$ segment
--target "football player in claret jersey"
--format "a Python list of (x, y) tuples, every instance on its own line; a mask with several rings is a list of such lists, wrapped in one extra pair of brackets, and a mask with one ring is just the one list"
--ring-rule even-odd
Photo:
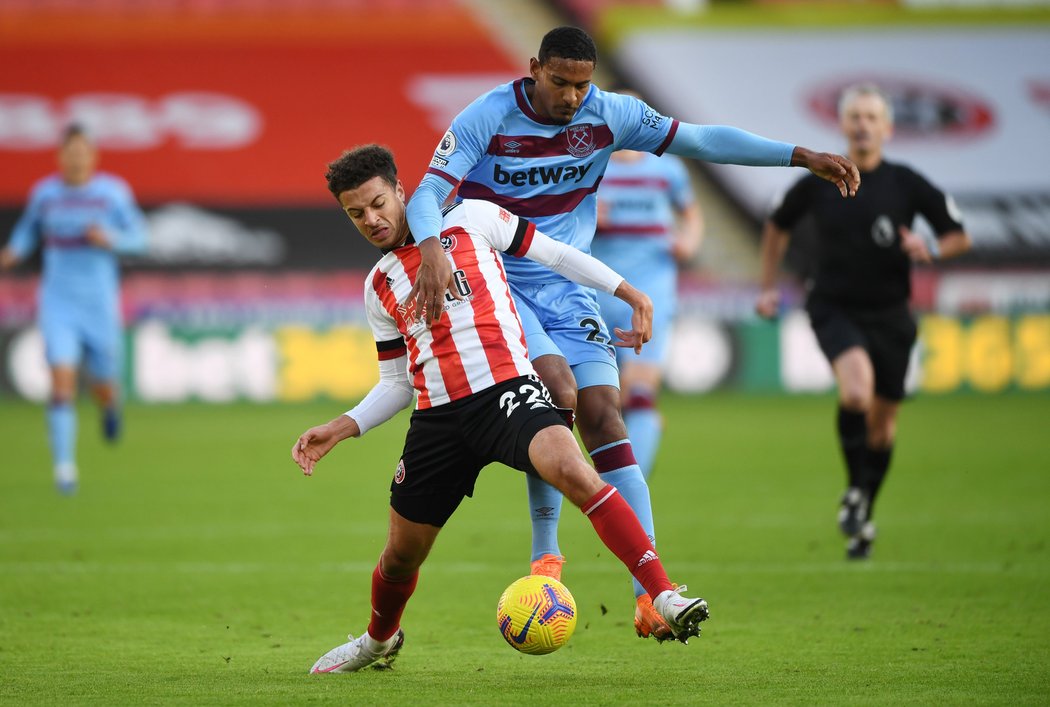
[(64, 131), (58, 154), (59, 172), (38, 182), (32, 189), (27, 208), (14, 229), (10, 241), (0, 253), (0, 269), (7, 270), (30, 255), (37, 246), (43, 247), (43, 267), (38, 300), (38, 317), (51, 374), (51, 397), (46, 416), (56, 486), (61, 493), (74, 493), (79, 477), (75, 461), (77, 370), (84, 356), (92, 382), (92, 391), (102, 411), (102, 429), (106, 440), (117, 441), (120, 426), (118, 386), (122, 355), (118, 254), (138, 252), (146, 246), (146, 223), (127, 184), (115, 175), (96, 173), (97, 149), (83, 128), (75, 124)]
[[(622, 348), (617, 349), (623, 417), (636, 459), (645, 478), (649, 480), (662, 431), (662, 422), (656, 403), (662, 382), (662, 372), (668, 351), (677, 303), (678, 266), (691, 260), (699, 250), (703, 235), (702, 214), (693, 194), (688, 173), (682, 162), (672, 155), (661, 156), (630, 150), (613, 152), (598, 192), (598, 220), (592, 254), (644, 290), (654, 301), (654, 339), (637, 355)], [(619, 301), (599, 291), (598, 298), (606, 328), (624, 327), (629, 323), (630, 311)]]
[[(905, 395), (905, 377), (917, 329), (909, 308), (911, 264), (958, 256), (969, 249), (970, 242), (953, 201), (910, 167), (883, 159), (882, 143), (892, 135), (892, 106), (883, 93), (873, 84), (861, 84), (845, 90), (839, 104), (840, 125), (848, 144), (849, 156), (861, 170), (865, 186), (856, 199), (844, 204), (820, 181), (805, 176), (788, 191), (765, 224), (762, 245), (762, 290), (755, 308), (761, 316), (776, 317), (780, 295), (775, 285), (777, 268), (788, 243), (790, 232), (807, 214), (814, 217), (817, 235), (817, 268), (806, 306), (817, 341), (832, 367), (838, 387), (837, 430), (849, 480), (839, 508), (839, 527), (847, 537), (847, 558), (867, 559), (875, 537), (873, 506), (888, 470), (895, 440), (898, 410)], [(910, 229), (917, 214), (923, 215), (936, 232), (936, 241), (928, 242)]]
[[(659, 154), (666, 152), (709, 161), (753, 165), (803, 166), (834, 183), (843, 196), (854, 194), (859, 182), (855, 166), (844, 158), (770, 140), (731, 127), (692, 125), (664, 116), (635, 97), (603, 91), (590, 82), (598, 58), (592, 38), (576, 27), (559, 27), (544, 35), (537, 57), (530, 60), (530, 76), (493, 88), (459, 113), (435, 150), (428, 171), (409, 203), (408, 218), (422, 256), (420, 275), (408, 301), (416, 309), (426, 302), (432, 319), (441, 316), (438, 305), (452, 279), (435, 237), (441, 229), (441, 206), (457, 185), (459, 198), (487, 199), (530, 220), (554, 239), (588, 253), (595, 229), (597, 189), (612, 151), (628, 149)], [(602, 320), (594, 291), (569, 281), (537, 262), (516, 261), (507, 263), (507, 276), (524, 325), (530, 358), (560, 407), (574, 407), (581, 437), (603, 479), (618, 488), (636, 512), (651, 538), (655, 538), (648, 488), (635, 459), (620, 411), (619, 375), (608, 332)], [(562, 496), (541, 479), (528, 477), (529, 502), (533, 525), (532, 572), (560, 576), (563, 559), (556, 536)], [(637, 605), (635, 625), (639, 636), (667, 637), (669, 633), (642, 587), (635, 582)]]
[(358, 406), (330, 422), (305, 431), (294, 444), (291, 454), (306, 475), (341, 440), (362, 435), (410, 404), (415, 389), (417, 403), (391, 485), (389, 538), (372, 576), (372, 612), (366, 633), (329, 651), (316, 662), (311, 673), (353, 672), (379, 661), (390, 662), (405, 641), (399, 620), (417, 582), (418, 572), (440, 530), (464, 498), (471, 495), (480, 470), (494, 460), (548, 481), (581, 508), (603, 541), (654, 598), (654, 605), (680, 641), (699, 633), (698, 624), (709, 616), (706, 601), (682, 596), (685, 586), (673, 587), (651, 543), (633, 511), (613, 486), (602, 480), (584, 458), (570, 430), (527, 358), (523, 329), (506, 281), (501, 253), (533, 259), (582, 284), (615, 294), (633, 307), (632, 330), (619, 330), (620, 344), (640, 350), (651, 334), (651, 300), (597, 260), (542, 234), (532, 224), (489, 202), (468, 200), (446, 208), (438, 241), (452, 266), (459, 297), (446, 297), (441, 318), (428, 328), (422, 312), (417, 314), (402, 304), (418, 276), (421, 259), (405, 219), (404, 191), (391, 153), (378, 145), (365, 145), (345, 154), (328, 167), (328, 187), (363, 236), (384, 252), (365, 284), (365, 309), (379, 352), (380, 381)]

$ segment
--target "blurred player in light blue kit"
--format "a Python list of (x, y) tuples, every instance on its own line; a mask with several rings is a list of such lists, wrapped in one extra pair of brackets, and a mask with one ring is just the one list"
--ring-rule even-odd
[[(844, 158), (765, 138), (732, 127), (692, 125), (663, 115), (635, 97), (603, 91), (591, 83), (598, 52), (591, 37), (576, 27), (559, 27), (545, 34), (527, 77), (497, 87), (479, 97), (456, 116), (432, 156), (430, 168), (409, 202), (407, 216), (423, 261), (406, 303), (432, 326), (440, 326), (444, 298), (449, 290), (451, 268), (440, 242), (442, 205), (456, 187), (458, 199), (488, 200), (531, 222), (554, 239), (588, 253), (598, 217), (596, 193), (611, 154), (622, 149), (675, 154), (714, 162), (774, 166), (801, 166), (836, 184), (843, 196), (854, 193), (860, 179), (855, 167)], [(610, 333), (603, 323), (594, 291), (571, 282), (536, 262), (506, 261), (505, 272), (524, 330), (530, 360), (559, 407), (574, 409), (580, 436), (602, 478), (622, 493), (655, 543), (655, 532), (648, 487), (636, 461), (620, 411), (619, 375)], [(562, 495), (542, 479), (528, 479), (533, 536), (531, 573), (560, 578), (563, 559), (556, 536)], [(639, 636), (664, 640), (672, 634), (640, 584), (635, 583), (636, 608), (635, 627)]]
[(117, 254), (142, 250), (147, 236), (145, 220), (127, 184), (118, 177), (96, 172), (97, 149), (83, 128), (74, 124), (64, 132), (58, 154), (59, 172), (38, 182), (32, 189), (26, 210), (19, 220), (6, 247), (0, 253), (0, 268), (6, 271), (30, 255), (38, 246), (43, 248), (43, 270), (38, 298), (38, 321), (43, 334), (52, 383), (47, 419), (56, 486), (62, 493), (72, 493), (77, 489), (78, 477), (75, 459), (77, 371), (83, 357), (92, 380), (92, 391), (103, 411), (103, 435), (110, 441), (116, 441), (120, 432), (120, 419), (118, 382), (121, 366), (121, 315)]
[[(598, 215), (596, 237), (591, 247), (592, 254), (619, 272), (626, 272), (654, 301), (654, 338), (640, 354), (625, 355), (625, 351), (617, 350), (623, 416), (638, 464), (644, 476), (649, 478), (660, 440), (662, 423), (656, 404), (662, 381), (662, 370), (669, 348), (670, 336), (677, 303), (677, 267), (691, 259), (698, 252), (703, 236), (702, 212), (694, 199), (688, 173), (680, 160), (670, 155), (659, 157), (649, 153), (623, 149), (612, 154), (598, 193)], [(616, 300), (598, 291), (598, 299), (607, 329), (631, 329), (631, 310), (620, 306)]]

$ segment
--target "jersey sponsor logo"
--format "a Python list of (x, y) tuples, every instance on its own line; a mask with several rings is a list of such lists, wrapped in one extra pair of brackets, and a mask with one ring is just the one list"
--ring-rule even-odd
[[(874, 81), (889, 97), (894, 113), (894, 135), (896, 139), (962, 138), (974, 138), (982, 135), (995, 126), (996, 116), (990, 102), (976, 95), (933, 79), (925, 80), (908, 77), (885, 76)], [(848, 77), (819, 86), (809, 92), (806, 101), (810, 111), (820, 120), (830, 127), (839, 127), (838, 102), (845, 90), (859, 81), (854, 77)]]
[(593, 166), (593, 163), (584, 164), (579, 166), (533, 167), (520, 170), (506, 170), (497, 161), (494, 165), (492, 179), (496, 184), (503, 185), (524, 186), (528, 185), (532, 186), (554, 184), (571, 181), (578, 184), (583, 181)]
[(444, 169), (449, 164), (448, 160), (436, 155), (432, 159), (430, 165), (432, 167), (440, 169)]
[(397, 484), (401, 484), (404, 480), (406, 471), (403, 459), (398, 462), (394, 477), (394, 482)]
[(587, 157), (594, 152), (596, 145), (595, 135), (591, 124), (586, 124), (582, 125), (570, 126), (564, 132), (567, 142), (567, 151), (573, 156), (579, 158)]
[(511, 221), (511, 214), (506, 210), (500, 207), (498, 215), (500, 219), (509, 224)]
[(436, 155), (443, 157), (448, 157), (457, 149), (457, 140), (455, 134), (449, 129), (442, 138), (436, 150)]
[(873, 241), (879, 246), (885, 248), (891, 247), (895, 242), (895, 232), (892, 220), (887, 215), (881, 215), (872, 223), (871, 233)]

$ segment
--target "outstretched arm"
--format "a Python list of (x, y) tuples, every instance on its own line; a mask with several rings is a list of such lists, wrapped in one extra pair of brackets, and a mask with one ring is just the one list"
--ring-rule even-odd
[(806, 148), (768, 139), (734, 127), (711, 125), (698, 125), (680, 122), (667, 151), (680, 156), (716, 163), (756, 166), (797, 166), (807, 168), (816, 175), (833, 183), (838, 187), (842, 196), (854, 196), (860, 182), (859, 172), (854, 164), (844, 157), (830, 153), (818, 153)]
[(318, 461), (340, 442), (351, 437), (357, 437), (388, 420), (412, 401), (413, 393), (406, 374), (407, 357), (403, 355), (390, 360), (380, 361), (380, 380), (359, 404), (349, 411), (325, 424), (310, 428), (298, 438), (292, 450), (292, 458), (307, 476), (311, 475)]

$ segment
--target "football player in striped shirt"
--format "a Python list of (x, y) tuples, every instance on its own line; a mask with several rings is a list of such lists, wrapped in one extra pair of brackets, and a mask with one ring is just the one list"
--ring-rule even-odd
[(651, 335), (651, 300), (599, 261), (536, 230), (532, 224), (489, 202), (466, 200), (446, 208), (438, 241), (452, 266), (459, 298), (447, 297), (442, 303), (442, 316), (428, 328), (424, 312), (414, 312), (402, 304), (418, 276), (421, 260), (405, 217), (405, 195), (391, 152), (374, 144), (350, 150), (328, 167), (328, 187), (363, 236), (384, 253), (365, 281), (365, 308), (378, 350), (380, 381), (356, 407), (330, 422), (305, 431), (294, 444), (291, 454), (306, 475), (311, 475), (318, 461), (341, 440), (357, 437), (390, 418), (417, 397), (405, 445), (391, 485), (389, 538), (372, 576), (372, 612), (366, 633), (329, 651), (313, 665), (312, 673), (353, 672), (379, 661), (390, 662), (403, 645), (400, 617), (417, 583), (418, 572), (440, 530), (466, 495), (471, 497), (479, 471), (494, 460), (548, 481), (584, 511), (602, 540), (655, 599), (653, 604), (681, 642), (700, 632), (698, 624), (709, 616), (706, 601), (682, 596), (686, 587), (673, 587), (648, 537), (625, 499), (587, 464), (568, 426), (527, 359), (524, 333), (507, 282), (501, 253), (532, 259), (579, 283), (617, 295), (633, 308), (632, 330), (617, 330), (621, 345), (639, 350)]
[[(408, 219), (422, 255), (420, 275), (408, 301), (415, 310), (426, 304), (432, 320), (441, 316), (440, 304), (452, 276), (435, 237), (441, 232), (441, 207), (456, 187), (460, 198), (486, 199), (530, 220), (551, 237), (587, 253), (595, 231), (597, 189), (612, 151), (626, 149), (744, 165), (801, 166), (834, 183), (844, 197), (854, 194), (860, 180), (854, 164), (842, 157), (766, 139), (732, 127), (692, 125), (664, 116), (637, 98), (601, 90), (591, 82), (598, 55), (592, 39), (577, 27), (559, 27), (547, 33), (530, 65), (530, 76), (497, 87), (469, 104), (455, 119), (435, 150), (429, 169), (408, 205)], [(648, 488), (635, 459), (620, 411), (619, 377), (609, 333), (602, 321), (594, 291), (564, 278), (538, 262), (516, 261), (507, 263), (507, 274), (525, 329), (530, 358), (559, 406), (574, 408), (581, 437), (603, 479), (618, 488), (638, 515), (650, 538), (655, 538)], [(532, 572), (560, 576), (563, 559), (556, 536), (562, 495), (539, 478), (527, 479), (533, 531)], [(636, 629), (641, 636), (669, 637), (669, 632), (641, 586), (636, 583)]]

